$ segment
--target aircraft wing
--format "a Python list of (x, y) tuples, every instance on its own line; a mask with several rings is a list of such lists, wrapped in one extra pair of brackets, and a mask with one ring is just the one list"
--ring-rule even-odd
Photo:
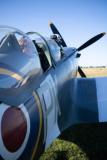
[[(91, 123), (102, 122), (106, 122), (107, 120), (107, 77), (102, 77), (98, 78), (77, 78), (73, 80), (74, 81), (70, 83), (69, 92), (70, 100), (69, 105), (65, 106), (64, 105), (63, 112), (66, 114), (64, 115), (62, 121), (60, 118), (59, 122), (59, 126), (60, 126), (61, 130), (63, 130), (68, 127), (74, 124), (85, 123)], [(61, 125), (60, 125), (61, 123), (63, 124)], [(65, 112), (64, 110), (65, 108)]]

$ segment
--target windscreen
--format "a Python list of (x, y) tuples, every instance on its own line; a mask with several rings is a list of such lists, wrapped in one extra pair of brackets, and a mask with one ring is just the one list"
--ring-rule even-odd
[(34, 45), (27, 35), (17, 29), (14, 28), (1, 26), (0, 29), (0, 88), (5, 88), (18, 87), (25, 78), (38, 73), (41, 69), (40, 63), (37, 51)]

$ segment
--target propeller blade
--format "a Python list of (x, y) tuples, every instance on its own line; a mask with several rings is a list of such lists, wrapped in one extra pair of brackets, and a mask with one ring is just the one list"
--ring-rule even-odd
[(104, 32), (102, 33), (101, 33), (92, 38), (85, 43), (76, 50), (79, 51), (84, 49), (90, 45), (94, 43), (101, 38), (107, 33)]
[(86, 76), (82, 69), (80, 69), (82, 68), (78, 66), (78, 71), (81, 77), (87, 78), (86, 77)]
[(51, 23), (49, 24), (51, 29), (53, 33), (54, 34), (58, 34), (60, 36), (61, 40), (61, 44), (63, 47), (67, 47), (67, 46), (64, 40), (59, 32), (53, 23)]

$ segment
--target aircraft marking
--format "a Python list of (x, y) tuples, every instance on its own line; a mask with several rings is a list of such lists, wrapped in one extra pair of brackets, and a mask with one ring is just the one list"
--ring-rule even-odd
[(42, 111), (40, 101), (36, 93), (34, 92), (33, 91), (33, 95), (37, 104), (38, 109), (40, 118), (40, 124), (39, 122), (40, 126), (39, 124), (39, 129), (36, 143), (34, 148), (33, 153), (31, 157), (31, 160), (34, 160), (35, 158), (35, 156), (39, 142), (40, 138), (40, 136), (42, 128)]
[(0, 74), (8, 75), (13, 78), (19, 80), (23, 80), (24, 78), (20, 75), (14, 72), (7, 69), (1, 68), (0, 69)]
[[(1, 155), (3, 159), (8, 160), (16, 160), (20, 157), (24, 150), (27, 144), (29, 138), (30, 132), (30, 118), (28, 112), (26, 108), (22, 103), (21, 105), (17, 107), (13, 107), (20, 110), (21, 110), (25, 117), (27, 126), (27, 129), (24, 140), (20, 146), (20, 147), (17, 148), (17, 151), (15, 147), (14, 153), (13, 150), (8, 150), (8, 148), (6, 148), (6, 146), (3, 140), (2, 133), (1, 129), (0, 132), (0, 149), (1, 147), (0, 151), (0, 155)], [(0, 128), (2, 128), (2, 123), (3, 115), (4, 117), (6, 111), (10, 108), (10, 106), (5, 104), (1, 104), (0, 109)]]
[(1, 131), (4, 144), (8, 151), (13, 152), (13, 153), (17, 151), (20, 148), (24, 141), (27, 131), (27, 122), (24, 114), (21, 110), (21, 109), (14, 107), (9, 107), (4, 113), (2, 118), (1, 125)]

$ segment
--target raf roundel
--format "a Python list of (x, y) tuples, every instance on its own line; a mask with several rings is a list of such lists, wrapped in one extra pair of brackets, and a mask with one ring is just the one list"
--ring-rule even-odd
[(20, 148), (24, 141), (26, 135), (27, 129), (27, 122), (23, 112), (18, 108), (11, 107), (9, 108), (4, 112), (1, 123), (1, 133), (3, 140), (5, 147), (6, 145), (7, 150), (11, 152), (15, 152)]
[(0, 150), (0, 154), (4, 159), (9, 160), (11, 159), (14, 160), (18, 159), (19, 157), (23, 152), (25, 148), (29, 137), (30, 131), (30, 119), (27, 111), (24, 105), (20, 105), (19, 107), (11, 107), (7, 105), (3, 104), (2, 104), (0, 108), (1, 115), (0, 122), (0, 129), (1, 127), (0, 136), (0, 148), (3, 148)]

